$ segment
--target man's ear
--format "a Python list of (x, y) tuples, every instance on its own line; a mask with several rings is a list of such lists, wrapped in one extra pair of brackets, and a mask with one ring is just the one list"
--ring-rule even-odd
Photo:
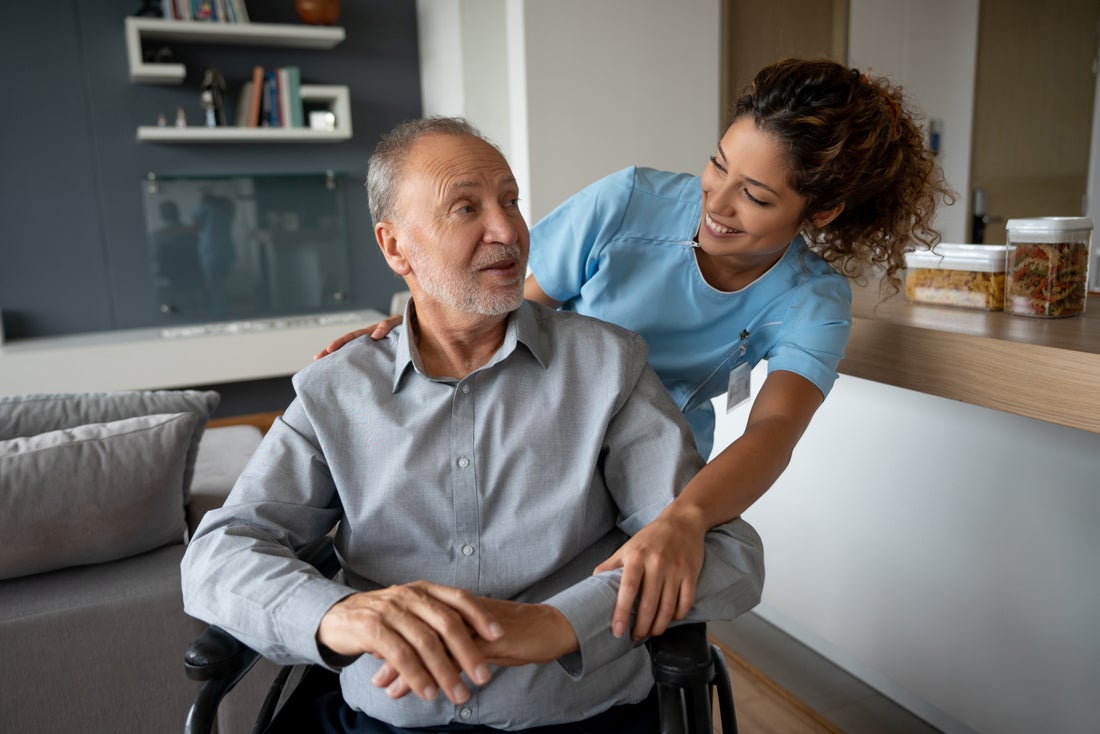
[(810, 222), (814, 229), (821, 229), (833, 221), (845, 208), (845, 204), (843, 202), (831, 209), (820, 212), (810, 217)]
[(399, 241), (397, 229), (391, 221), (382, 221), (375, 224), (374, 229), (376, 240), (388, 264), (397, 275), (406, 276), (410, 274), (411, 269), (402, 249), (399, 245)]

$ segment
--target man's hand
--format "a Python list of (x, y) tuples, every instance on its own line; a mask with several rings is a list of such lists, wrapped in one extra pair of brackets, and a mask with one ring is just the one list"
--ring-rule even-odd
[(620, 586), (612, 619), (612, 633), (621, 637), (627, 630), (634, 601), (639, 598), (632, 638), (638, 640), (663, 633), (673, 619), (683, 619), (694, 604), (695, 586), (703, 564), (705, 527), (666, 512), (635, 534), (606, 561), (595, 568), (595, 574), (623, 567)]
[[(323, 617), (317, 632), (318, 642), (339, 655), (372, 654), (388, 663), (374, 678), (375, 685), (389, 688), (388, 694), (396, 698), (412, 690), (424, 700), (433, 700), (440, 690), (455, 704), (465, 703), (471, 694), (458, 673), (463, 672), (478, 685), (488, 682), (490, 675), (487, 658), (473, 639), (497, 640), (505, 630), (480, 599), (463, 590), (421, 581), (370, 592), (353, 594), (334, 605)], [(399, 674), (403, 685), (394, 688), (386, 670)]]
[(518, 666), (532, 663), (546, 664), (579, 649), (579, 641), (572, 626), (561, 612), (552, 606), (541, 604), (531, 604), (497, 599), (481, 598), (484, 609), (503, 627), (503, 634), (495, 639), (481, 638), (475, 640), (480, 650), (491, 663), (506, 666)]
[[(504, 666), (516, 666), (534, 663), (546, 664), (579, 648), (579, 642), (571, 625), (562, 613), (548, 605), (523, 603), (479, 597), (480, 605), (503, 627), (503, 633), (495, 639), (478, 636), (475, 643), (489, 662)], [(398, 698), (410, 692), (410, 686), (388, 661), (377, 673), (374, 680), (376, 685), (386, 686), (390, 697)]]

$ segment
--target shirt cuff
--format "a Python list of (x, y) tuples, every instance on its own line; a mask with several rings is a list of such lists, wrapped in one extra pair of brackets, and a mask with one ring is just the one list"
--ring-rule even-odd
[(301, 584), (288, 596), (275, 615), (280, 627), (279, 634), (285, 648), (295, 657), (309, 661), (334, 671), (351, 663), (358, 657), (339, 655), (330, 651), (325, 655), (325, 649), (317, 639), (317, 632), (322, 618), (334, 605), (355, 592), (352, 588), (324, 578), (310, 578)]
[(566, 655), (558, 659), (558, 663), (571, 678), (580, 679), (607, 664), (620, 658), (635, 646), (628, 633), (617, 639), (611, 632), (611, 624), (621, 571), (617, 570), (588, 577), (576, 584), (560, 592), (544, 602), (560, 611), (570, 623), (579, 641), (578, 651)]

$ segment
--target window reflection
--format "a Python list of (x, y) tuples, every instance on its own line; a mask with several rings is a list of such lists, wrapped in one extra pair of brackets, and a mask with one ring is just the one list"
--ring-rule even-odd
[(337, 186), (331, 174), (212, 178), (158, 178), (143, 185), (146, 226), (154, 278), (155, 306), (162, 322), (175, 323), (233, 320), (348, 309), (348, 247), (345, 219)]

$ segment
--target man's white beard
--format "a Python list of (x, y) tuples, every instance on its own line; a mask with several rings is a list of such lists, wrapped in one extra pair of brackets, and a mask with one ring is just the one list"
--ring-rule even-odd
[[(523, 301), (523, 286), (525, 274), (525, 263), (521, 258), (520, 248), (515, 245), (497, 245), (485, 249), (468, 273), (462, 274), (449, 272), (429, 258), (422, 258), (420, 247), (410, 246), (408, 253), (418, 284), (426, 295), (444, 305), (466, 313), (488, 316), (504, 315), (517, 309)], [(479, 268), (506, 257), (516, 258), (517, 274), (513, 287), (504, 284), (488, 290), (477, 281)]]

